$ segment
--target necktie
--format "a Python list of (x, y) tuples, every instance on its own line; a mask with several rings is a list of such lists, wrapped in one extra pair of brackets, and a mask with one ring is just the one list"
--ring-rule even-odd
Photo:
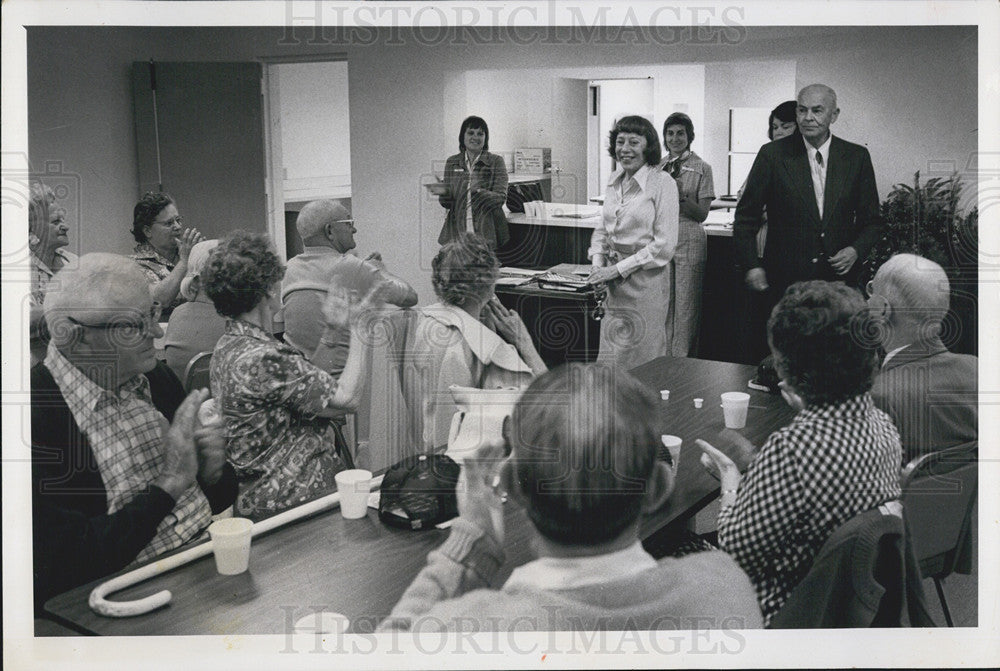
[(817, 150), (816, 155), (816, 160), (819, 166), (822, 167), (823, 165), (823, 160), (821, 152)]

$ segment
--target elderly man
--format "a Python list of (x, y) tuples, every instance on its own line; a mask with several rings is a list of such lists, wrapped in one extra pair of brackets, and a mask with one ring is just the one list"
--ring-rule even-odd
[(31, 370), (31, 386), (34, 576), (37, 607), (52, 595), (120, 569), (135, 560), (145, 561), (195, 538), (210, 524), (212, 514), (228, 508), (235, 499), (237, 487), (234, 471), (225, 461), (225, 439), (219, 427), (201, 426), (195, 417), (208, 392), (195, 391), (185, 399), (179, 380), (154, 357), (153, 338), (163, 336), (158, 324), (159, 306), (153, 303), (143, 272), (128, 258), (111, 254), (87, 254), (76, 265), (57, 272), (44, 301), (45, 318), (53, 335), (44, 361)]
[(900, 432), (905, 462), (923, 454), (977, 440), (977, 377), (978, 361), (975, 356), (950, 353), (940, 339), (940, 327), (949, 307), (950, 285), (944, 270), (933, 261), (911, 254), (897, 254), (882, 265), (868, 286), (869, 307), (873, 315), (882, 321), (883, 347), (887, 353), (871, 393), (876, 404), (892, 416)]
[[(797, 99), (796, 118), (800, 133), (764, 145), (757, 154), (735, 214), (734, 234), (737, 262), (751, 291), (761, 293), (768, 313), (792, 283), (805, 280), (842, 280), (850, 284), (856, 279), (861, 263), (880, 236), (879, 204), (872, 164), (867, 148), (831, 136), (830, 128), (840, 115), (835, 92), (823, 84), (814, 84), (801, 89)], [(764, 221), (765, 210), (769, 230), (762, 264), (758, 257), (756, 236)], [(767, 354), (763, 329), (755, 328), (753, 358), (760, 358)]]
[[(504, 432), (512, 451), (494, 479), (496, 462), (481, 456), (465, 459), (459, 489), (459, 516), (444, 544), (428, 556), (428, 562), (383, 624), (383, 629), (432, 630), (629, 630), (761, 627), (761, 616), (748, 578), (727, 553), (712, 551), (656, 561), (643, 549), (639, 537), (639, 516), (662, 505), (673, 487), (673, 471), (655, 458), (659, 434), (657, 401), (628, 373), (596, 365), (570, 364), (541, 375), (521, 397)], [(504, 560), (501, 497), (489, 484), (495, 481), (527, 514), (538, 559), (516, 568), (500, 589), (488, 588)]]
[[(342, 204), (332, 200), (317, 200), (307, 204), (297, 216), (296, 227), (305, 247), (302, 253), (289, 260), (282, 284), (281, 295), (285, 328), (285, 340), (308, 357), (316, 350), (325, 325), (322, 312), (322, 305), (331, 286), (337, 286), (363, 297), (378, 278), (386, 282), (384, 302), (401, 307), (411, 307), (417, 303), (417, 294), (409, 285), (386, 271), (379, 254), (375, 252), (363, 261), (347, 253), (355, 247), (355, 226), (350, 214)], [(344, 370), (350, 338), (346, 328), (337, 338), (331, 372), (336, 378)]]

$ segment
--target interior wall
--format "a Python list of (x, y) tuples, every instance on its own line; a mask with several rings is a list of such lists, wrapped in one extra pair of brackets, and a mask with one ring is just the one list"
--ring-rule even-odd
[[(31, 163), (38, 170), (48, 161), (61, 161), (64, 170), (81, 175), (81, 228), (70, 233), (82, 251), (106, 250), (127, 253), (131, 247), (128, 225), (136, 194), (137, 173), (128, 68), (133, 60), (241, 60), (275, 56), (344, 54), (348, 57), (351, 117), (353, 204), (359, 227), (359, 254), (379, 248), (391, 269), (415, 284), (423, 304), (434, 300), (428, 275), (445, 211), (420, 187), (435, 163), (454, 152), (461, 115), (453, 100), (466, 100), (462, 73), (475, 69), (533, 70), (539, 65), (569, 71), (585, 68), (601, 79), (608, 68), (635, 68), (636, 63), (706, 64), (706, 107), (719, 97), (711, 92), (713, 64), (741, 61), (796, 63), (796, 87), (822, 80), (838, 90), (842, 114), (833, 131), (849, 140), (869, 144), (881, 197), (893, 182), (911, 178), (913, 170), (949, 161), (962, 168), (977, 148), (977, 50), (975, 29), (962, 27), (826, 28), (785, 28), (747, 29), (748, 41), (734, 45), (679, 44), (667, 49), (653, 41), (628, 46), (582, 38), (577, 44), (531, 38), (530, 28), (519, 28), (519, 45), (508, 40), (475, 46), (401, 39), (397, 45), (323, 43), (308, 27), (290, 40), (282, 28), (162, 28), (38, 27), (28, 29), (29, 135)], [(706, 143), (705, 159), (723, 162)]]

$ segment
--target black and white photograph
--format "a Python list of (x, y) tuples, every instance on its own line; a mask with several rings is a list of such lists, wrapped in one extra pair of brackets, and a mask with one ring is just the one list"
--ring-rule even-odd
[(681, 668), (997, 666), (1000, 656), (998, 562), (998, 413), (996, 281), (1000, 281), (1000, 5), (993, 1), (741, 2), (183, 0), (6, 0), (2, 7), (3, 562), (4, 666), (13, 669), (152, 668)]

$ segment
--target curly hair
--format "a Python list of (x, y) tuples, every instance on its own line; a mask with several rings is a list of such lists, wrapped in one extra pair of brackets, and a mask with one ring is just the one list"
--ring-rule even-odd
[(444, 245), (432, 261), (432, 282), (435, 293), (443, 302), (453, 305), (460, 305), (470, 298), (480, 299), (488, 297), (492, 291), (498, 274), (499, 264), (497, 257), (484, 238), (478, 234), (465, 232), (454, 240)]
[(149, 191), (145, 193), (134, 207), (133, 216), (133, 222), (131, 232), (137, 243), (145, 243), (148, 239), (144, 231), (145, 227), (151, 225), (160, 212), (175, 201), (166, 193)]
[(644, 152), (644, 159), (646, 164), (654, 166), (658, 165), (662, 156), (660, 141), (656, 131), (651, 122), (643, 117), (634, 115), (623, 117), (617, 121), (609, 136), (609, 154), (613, 160), (617, 160), (615, 149), (617, 138), (620, 133), (632, 133), (643, 136), (646, 140), (646, 146)]
[(878, 363), (877, 354), (873, 343), (863, 338), (869, 317), (866, 304), (860, 292), (841, 283), (815, 280), (792, 284), (774, 309), (768, 322), (768, 337), (778, 374), (790, 384), (808, 405), (813, 406), (838, 403), (871, 390)]
[(611, 366), (573, 363), (557, 367), (534, 380), (515, 406), (507, 435), (517, 488), (528, 502), (527, 514), (538, 531), (550, 540), (569, 545), (597, 544), (614, 540), (639, 518), (648, 480), (653, 472), (662, 421), (655, 396), (630, 374)]
[(213, 302), (218, 313), (224, 317), (235, 318), (252, 310), (262, 301), (266, 299), (271, 289), (283, 276), (285, 270), (279, 258), (272, 249), (270, 240), (266, 235), (240, 230), (235, 230), (222, 239), (212, 251), (202, 275), (207, 295)]

